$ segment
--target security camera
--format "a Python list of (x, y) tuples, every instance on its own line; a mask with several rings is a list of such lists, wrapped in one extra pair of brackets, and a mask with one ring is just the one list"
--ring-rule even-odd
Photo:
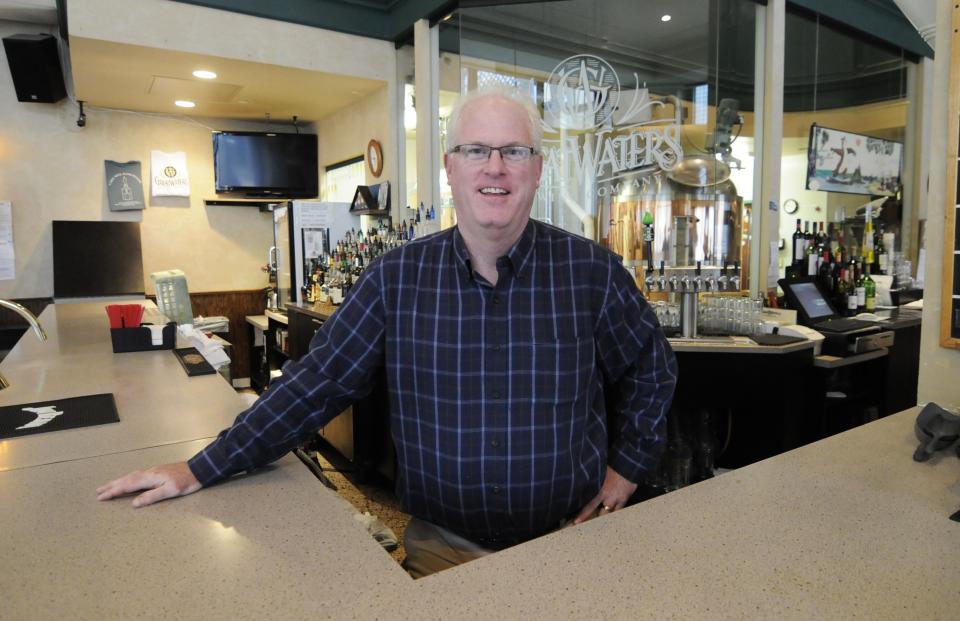
[(84, 112), (83, 107), (84, 102), (82, 101), (78, 101), (79, 107), (79, 115), (76, 123), (78, 127), (85, 127), (86, 123), (86, 116)]

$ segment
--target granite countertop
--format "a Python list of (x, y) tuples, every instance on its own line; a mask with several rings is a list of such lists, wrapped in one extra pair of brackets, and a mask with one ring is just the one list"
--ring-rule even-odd
[(0, 370), (12, 385), (0, 392), (0, 406), (103, 393), (113, 393), (120, 419), (118, 423), (45, 433), (0, 441), (0, 471), (137, 449), (163, 444), (212, 437), (229, 425), (245, 407), (244, 401), (219, 374), (188, 377), (170, 349), (113, 354), (105, 303), (50, 304), (38, 318), (48, 335), (48, 341), (40, 342), (31, 331), (26, 333), (0, 364)]
[[(607, 618), (953, 618), (960, 598), (960, 525), (947, 517), (960, 507), (960, 460), (945, 453), (927, 463), (914, 463), (913, 409), (418, 581), (412, 581), (351, 516), (353, 509), (289, 455), (274, 465), (185, 497), (134, 511), (127, 500), (95, 501), (95, 486), (135, 468), (188, 458), (203, 446), (207, 439), (169, 440), (169, 429), (187, 424), (175, 411), (184, 403), (209, 399), (214, 407), (230, 405), (222, 395), (209, 397), (194, 378), (177, 389), (186, 396), (179, 402), (159, 402), (152, 411), (153, 443), (125, 450), (100, 445), (98, 455), (68, 454), (64, 461), (0, 470), (0, 557), (7, 559), (7, 571), (0, 572), (0, 616), (14, 618), (368, 618), (571, 618), (589, 615)], [(118, 374), (106, 374), (117, 391), (154, 395), (150, 375), (129, 376), (121, 388)], [(80, 376), (101, 377), (85, 365), (93, 354), (69, 354), (58, 364)], [(0, 443), (5, 460), (17, 441), (40, 439), (66, 449), (57, 432)]]
[(17, 570), (0, 572), (0, 599), (11, 618), (274, 618), (312, 616), (323, 618), (569, 618), (603, 612), (604, 618), (953, 618), (960, 587), (960, 525), (947, 519), (960, 505), (960, 461), (945, 454), (924, 465), (912, 462), (914, 411), (908, 411), (415, 582), (351, 518), (352, 509), (289, 455), (270, 467), (186, 497), (135, 511), (126, 500), (97, 503), (92, 490), (100, 482), (136, 467), (188, 457), (203, 443), (189, 442), (0, 473), (0, 522), (5, 525), (0, 552)]

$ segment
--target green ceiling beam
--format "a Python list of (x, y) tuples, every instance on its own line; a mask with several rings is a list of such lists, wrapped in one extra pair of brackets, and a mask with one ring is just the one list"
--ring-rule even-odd
[(922, 57), (933, 58), (934, 52), (892, 0), (787, 0), (792, 4), (806, 9), (893, 46), (900, 48), (915, 59)]
[(446, 7), (451, 9), (456, 3), (449, 0), (285, 0), (281, 2), (265, 2), (261, 0), (173, 0), (179, 2), (320, 28), (395, 42), (419, 19), (432, 17)]

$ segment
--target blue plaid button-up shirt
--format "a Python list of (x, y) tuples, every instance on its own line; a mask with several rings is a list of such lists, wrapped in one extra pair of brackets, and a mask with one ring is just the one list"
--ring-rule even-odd
[(405, 511), (492, 547), (522, 541), (550, 531), (575, 514), (599, 492), (608, 465), (633, 482), (655, 466), (665, 443), (665, 421), (676, 379), (676, 361), (655, 317), (617, 256), (589, 241), (531, 219), (515, 246), (497, 262), (498, 280), (494, 287), (472, 269), (462, 236), (456, 228), (410, 242), (369, 265), (341, 307), (315, 335), (308, 355), (284, 366), (283, 375), (262, 398), (188, 464), (203, 485), (278, 458), (369, 391), (374, 374), (385, 365), (398, 465), (397, 491)]

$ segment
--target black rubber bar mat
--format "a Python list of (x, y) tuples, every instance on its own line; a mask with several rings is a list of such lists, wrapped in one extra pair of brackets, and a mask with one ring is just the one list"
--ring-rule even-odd
[(0, 407), (0, 440), (35, 434), (111, 423), (120, 422), (113, 393), (91, 395)]

